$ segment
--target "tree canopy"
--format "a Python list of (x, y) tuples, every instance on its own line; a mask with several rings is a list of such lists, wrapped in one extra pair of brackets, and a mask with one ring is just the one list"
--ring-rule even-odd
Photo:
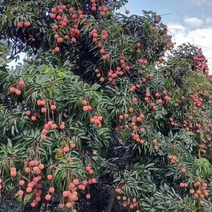
[[(212, 113), (212, 86), (206, 59), (201, 49), (189, 44), (183, 44), (176, 49), (168, 33), (168, 28), (163, 22), (160, 16), (151, 11), (143, 11), (143, 16), (133, 15), (126, 9), (126, 16), (117, 12), (128, 0), (38, 0), (34, 1), (20, 0), (2, 1), (0, 3), (0, 166), (0, 211), (39, 211), (106, 212), (154, 212), (177, 211), (187, 212), (202, 211), (212, 212), (211, 192), (212, 186), (212, 151), (211, 147)], [(20, 52), (25, 52), (28, 57), (23, 64), (18, 64), (11, 70), (7, 65), (10, 60), (16, 58)]]

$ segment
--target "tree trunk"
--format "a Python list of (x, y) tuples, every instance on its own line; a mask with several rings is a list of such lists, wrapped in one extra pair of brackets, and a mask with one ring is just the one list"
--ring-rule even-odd
[(111, 194), (109, 199), (107, 207), (105, 212), (111, 212), (113, 207), (115, 196), (115, 190), (113, 187), (111, 190)]

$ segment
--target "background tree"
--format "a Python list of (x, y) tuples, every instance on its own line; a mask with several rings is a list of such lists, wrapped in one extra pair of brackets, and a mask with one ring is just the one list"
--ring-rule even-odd
[[(0, 50), (0, 87), (1, 91), (0, 108), (0, 186), (2, 207), (2, 211), (88, 211), (92, 212), (149, 211), (211, 211), (211, 176), (212, 172), (211, 161), (211, 95), (212, 87), (206, 60), (201, 50), (189, 44), (184, 44), (176, 49), (167, 34), (168, 28), (161, 21), (161, 17), (151, 11), (144, 11), (144, 16), (133, 15), (129, 17), (114, 12), (126, 3), (126, 0), (102, 1), (98, 0), (84, 1), (54, 0), (38, 1), (9, 0), (1, 2), (0, 31), (2, 42)], [(23, 65), (17, 65), (13, 71), (7, 67), (6, 57), (10, 52), (10, 59), (15, 58), (19, 52), (26, 52), (29, 57)]]

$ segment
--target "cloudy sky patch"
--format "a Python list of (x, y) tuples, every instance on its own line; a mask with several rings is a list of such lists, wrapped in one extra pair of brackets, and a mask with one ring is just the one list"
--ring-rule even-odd
[(184, 19), (184, 21), (188, 27), (193, 28), (198, 28), (202, 26), (203, 25), (203, 21), (195, 17), (191, 17), (193, 18), (188, 18)]
[[(187, 43), (188, 42), (202, 48), (204, 54), (207, 58), (209, 62), (208, 65), (209, 65), (210, 73), (212, 74), (212, 20), (212, 0), (159, 0), (139, 0), (139, 5), (137, 0), (129, 0), (129, 2), (126, 6), (126, 9), (130, 10), (130, 14), (142, 15), (142, 10), (151, 10), (162, 16), (164, 23), (168, 25), (169, 33), (172, 37), (177, 46), (183, 43)], [(124, 7), (120, 12), (125, 12)]]

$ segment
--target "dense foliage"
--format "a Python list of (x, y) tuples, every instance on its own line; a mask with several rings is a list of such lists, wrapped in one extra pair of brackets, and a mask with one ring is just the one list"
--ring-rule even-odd
[[(180, 211), (186, 212), (203, 211), (212, 212), (211, 194), (212, 184), (212, 148), (211, 144), (212, 116), (212, 87), (206, 60), (201, 50), (189, 44), (184, 44), (173, 50), (174, 46), (169, 35), (167, 26), (162, 23), (161, 17), (150, 11), (143, 11), (143, 16), (125, 16), (114, 12), (125, 4), (127, 0), (78, 0), (39, 0), (35, 1), (17, 0), (3, 1), (0, 8), (0, 34), (1, 38), (0, 53), (0, 190), (1, 202), (0, 211), (23, 211), (122, 212), (129, 211), (136, 212), (145, 211), (149, 212)], [(29, 57), (23, 64), (18, 64), (13, 70), (7, 67), (8, 59), (14, 59), (19, 52), (26, 52)]]

